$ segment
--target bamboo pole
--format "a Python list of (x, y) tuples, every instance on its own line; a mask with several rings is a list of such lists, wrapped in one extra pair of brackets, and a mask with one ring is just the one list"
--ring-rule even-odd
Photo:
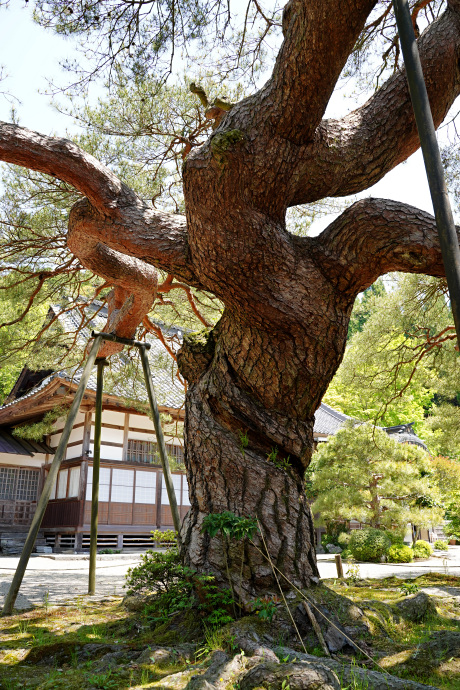
[(142, 344), (137, 345), (139, 350), (152, 414), (162, 467), (173, 519), (174, 525), (177, 535), (178, 544), (180, 547), (180, 532), (181, 522), (175, 494), (169, 462), (166, 450), (163, 432), (161, 425), (160, 416), (153, 386), (149, 362), (146, 351), (146, 347)]
[(97, 367), (97, 387), (96, 392), (95, 415), (94, 449), (93, 462), (92, 493), (90, 545), (89, 581), (88, 582), (88, 595), (95, 595), (96, 577), (97, 544), (98, 522), (99, 486), (100, 462), (101, 432), (102, 420), (103, 384), (103, 369), (108, 363), (104, 358), (96, 361)]
[(396, 20), (406, 70), (406, 74), (425, 165), (433, 205), (441, 250), (450, 297), (452, 311), (457, 334), (457, 339), (460, 346), (460, 248), (444, 177), (444, 173), (422, 68), (410, 11), (408, 0), (393, 0)]
[(66, 421), (57, 449), (41, 494), (37, 506), (21, 555), (18, 565), (8, 592), (6, 596), (1, 616), (8, 616), (12, 614), (13, 609), (40, 527), (44, 515), (48, 504), (50, 495), (57, 478), (61, 463), (64, 458), (69, 438), (94, 364), (103, 338), (98, 335), (94, 341), (85, 366)]

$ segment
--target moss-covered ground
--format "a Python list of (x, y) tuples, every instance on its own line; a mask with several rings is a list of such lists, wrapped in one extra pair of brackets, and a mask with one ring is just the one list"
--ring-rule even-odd
[[(363, 634), (363, 640), (372, 646), (374, 658), (382, 668), (399, 677), (406, 678), (437, 687), (452, 690), (460, 690), (460, 577), (431, 573), (406, 582), (417, 585), (419, 589), (428, 590), (436, 605), (436, 613), (428, 615), (424, 620), (418, 623), (412, 622), (393, 616), (391, 612), (396, 610), (395, 604), (404, 599), (401, 593), (402, 580), (395, 577), (376, 580), (357, 581), (354, 585), (337, 580), (324, 581), (330, 591), (343, 595), (353, 601), (363, 612), (371, 625), (372, 635)], [(339, 619), (343, 616), (343, 623), (348, 624), (345, 610), (341, 613), (335, 603)], [(434, 588), (446, 596), (433, 595)]]
[[(163, 623), (152, 619), (147, 609), (129, 611), (123, 605), (120, 597), (100, 602), (91, 602), (82, 597), (71, 605), (42, 607), (0, 619), (0, 688), (7, 690), (30, 688), (43, 690), (52, 688), (99, 689), (160, 688), (162, 679), (173, 673), (183, 672), (183, 678), (205, 661), (208, 652), (223, 646), (227, 652), (231, 650), (225, 634), (205, 635), (193, 616), (181, 615), (180, 621)], [(412, 580), (420, 589), (435, 588), (444, 592), (446, 597), (435, 597), (437, 612), (419, 623), (412, 623), (392, 615), (395, 605), (403, 598), (400, 589), (402, 581), (396, 578), (360, 581), (350, 584), (335, 580), (327, 581), (317, 590), (318, 602), (333, 611), (343, 625), (356, 625), (356, 620), (350, 619), (350, 603), (358, 608), (369, 622), (369, 627), (357, 637), (381, 667), (393, 674), (448, 690), (460, 689), (460, 598), (452, 596), (460, 586), (460, 578), (431, 574)], [(156, 646), (172, 647), (190, 642), (190, 649), (196, 649), (188, 657), (182, 653), (162, 661), (153, 661), (149, 656), (138, 659), (139, 653)], [(352, 652), (337, 655), (351, 661)], [(321, 655), (320, 650), (309, 647), (308, 651)]]

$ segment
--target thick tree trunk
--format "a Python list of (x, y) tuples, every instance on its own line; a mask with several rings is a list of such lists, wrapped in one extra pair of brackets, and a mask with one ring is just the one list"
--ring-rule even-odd
[[(0, 123), (0, 159), (60, 177), (87, 197), (70, 214), (68, 245), (83, 264), (117, 287), (111, 303), (111, 327), (120, 335), (131, 335), (154, 299), (157, 277), (152, 264), (190, 285), (208, 290), (224, 302), (226, 311), (218, 325), (201, 340), (187, 338), (178, 363), (189, 384), (186, 405), (186, 461), (192, 506), (183, 526), (184, 559), (200, 570), (211, 572), (225, 583), (226, 567), (222, 542), (200, 532), (204, 515), (226, 511), (259, 518), (272, 560), (296, 586), (308, 586), (317, 578), (311, 517), (303, 491), (303, 475), (312, 455), (314, 413), (343, 356), (349, 317), (356, 295), (385, 273), (396, 270), (444, 276), (434, 219), (417, 209), (386, 200), (363, 200), (351, 206), (317, 238), (293, 238), (285, 228), (287, 208), (328, 196), (342, 196), (368, 188), (420, 146), (403, 70), (397, 71), (367, 103), (340, 120), (322, 119), (335, 83), (377, 0), (289, 0), (283, 13), (283, 42), (272, 77), (260, 91), (234, 105), (204, 145), (191, 151), (184, 162), (183, 173), (186, 218), (152, 209), (103, 165), (68, 140), (46, 137), (12, 124)], [(460, 0), (448, 0), (446, 10), (418, 40), (435, 123), (439, 124), (460, 92)], [(247, 599), (262, 591), (277, 592), (269, 564), (255, 547), (245, 544), (242, 595)], [(229, 548), (228, 558), (235, 590), (240, 588), (241, 544)], [(269, 456), (275, 453), (286, 467), (277, 466)]]
[[(313, 524), (302, 481), (303, 467), (300, 457), (304, 453), (303, 464), (312, 452), (312, 422), (291, 421), (283, 425), (280, 415), (263, 408), (249, 392), (242, 389), (242, 384), (225, 355), (225, 331), (223, 322), (202, 343), (187, 341), (180, 358), (181, 371), (192, 380), (186, 398), (185, 455), (192, 507), (185, 519), (182, 530), (183, 554), (186, 562), (201, 572), (213, 573), (222, 584), (227, 584), (227, 560), (234, 590), (245, 602), (262, 593), (280, 593), (270, 564), (260, 551), (265, 551), (260, 535), (254, 538), (255, 547), (247, 541), (225, 543), (220, 536), (212, 538), (201, 531), (203, 518), (208, 514), (229, 511), (245, 517), (257, 517), (273, 563), (298, 587), (307, 587), (318, 580), (314, 544)], [(265, 358), (263, 347), (254, 339), (247, 346), (247, 357), (256, 360)], [(277, 465), (269, 456), (274, 448), (277, 452), (276, 461), (285, 460), (289, 465), (287, 470)], [(267, 372), (267, 378), (260, 383), (268, 390), (274, 378)], [(288, 590), (289, 584), (280, 576), (282, 588)], [(243, 575), (241, 579), (242, 556), (244, 560)], [(299, 435), (295, 426), (302, 429)], [(225, 314), (223, 321), (230, 321)]]

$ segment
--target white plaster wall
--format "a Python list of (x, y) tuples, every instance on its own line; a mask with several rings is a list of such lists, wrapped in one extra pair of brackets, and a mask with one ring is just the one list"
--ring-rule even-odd
[(36, 469), (36, 468), (40, 468), (45, 461), (45, 454), (37, 454), (32, 457), (24, 455), (9, 454), (5, 453), (0, 453), (0, 465), (4, 465), (20, 467), (28, 467)]
[[(115, 429), (109, 429), (102, 427), (101, 432), (101, 442), (104, 443), (104, 441), (115, 443), (123, 443), (123, 431)], [(93, 424), (91, 432), (91, 440), (94, 441), (95, 428)]]
[(102, 417), (102, 423), (112, 424), (124, 427), (125, 414), (124, 412), (120, 412), (108, 410), (103, 410)]
[(154, 426), (152, 421), (148, 417), (144, 415), (132, 414), (130, 412), (129, 421), (129, 426), (131, 427), (145, 429), (149, 431), (154, 432)]
[(83, 452), (83, 444), (81, 443), (74, 446), (70, 447), (67, 448), (66, 453), (66, 459), (72, 459), (77, 458), (82, 456)]
[[(101, 441), (101, 458), (106, 460), (110, 460), (121, 461), (122, 459), (123, 447), (116, 447), (104, 445)], [(94, 445), (92, 442), (90, 445), (91, 457), (94, 457)]]
[(143, 432), (138, 432), (130, 431), (128, 435), (128, 439), (133, 440), (138, 440), (156, 442), (156, 437), (154, 433), (155, 432), (147, 431)]

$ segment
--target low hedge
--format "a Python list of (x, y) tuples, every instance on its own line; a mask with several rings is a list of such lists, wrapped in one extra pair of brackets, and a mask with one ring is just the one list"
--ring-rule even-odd
[(348, 547), (353, 556), (356, 560), (363, 561), (379, 562), (386, 554), (391, 545), (391, 541), (386, 532), (373, 528), (368, 528), (361, 530), (354, 530), (352, 534)]
[(414, 555), (412, 550), (409, 546), (402, 544), (397, 543), (392, 545), (389, 549), (387, 553), (387, 558), (389, 562), (396, 563), (407, 563), (413, 561)]
[(414, 558), (426, 558), (430, 557), (433, 551), (431, 545), (427, 542), (423, 540), (419, 540), (415, 542), (412, 548), (413, 552)]
[(447, 541), (441, 540), (436, 540), (434, 543), (434, 549), (437, 550), (448, 550), (448, 545)]

